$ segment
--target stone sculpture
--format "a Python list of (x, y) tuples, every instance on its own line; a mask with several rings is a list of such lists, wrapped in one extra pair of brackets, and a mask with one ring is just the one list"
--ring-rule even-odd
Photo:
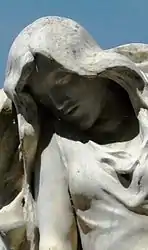
[(1, 176), (0, 193), (1, 208), (0, 213), (0, 249), (12, 249), (67, 250), (75, 249), (92, 250), (125, 250), (130, 249), (135, 250), (148, 249), (148, 172), (147, 168), (148, 154), (148, 124), (147, 75), (148, 71), (147, 64), (147, 45), (139, 44), (125, 45), (107, 50), (102, 50), (84, 28), (70, 19), (58, 17), (45, 17), (36, 21), (24, 29), (15, 40), (9, 52), (4, 87), (0, 94), (0, 171)]

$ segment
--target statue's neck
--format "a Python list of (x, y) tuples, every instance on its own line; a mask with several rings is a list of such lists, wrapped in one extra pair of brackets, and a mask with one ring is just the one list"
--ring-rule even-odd
[(100, 144), (106, 144), (116, 142), (128, 141), (131, 140), (138, 135), (139, 131), (139, 123), (132, 106), (128, 96), (124, 91), (120, 93), (117, 93), (115, 89), (115, 91), (110, 91), (110, 89), (107, 96), (107, 100), (101, 115), (94, 125), (89, 131), (90, 137), (91, 135), (94, 141), (99, 143)]

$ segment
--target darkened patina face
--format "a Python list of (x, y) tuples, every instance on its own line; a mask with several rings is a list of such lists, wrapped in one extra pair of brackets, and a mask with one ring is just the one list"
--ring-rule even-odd
[[(86, 130), (90, 132), (90, 135), (100, 143), (105, 143), (114, 141), (114, 138), (119, 141), (128, 139), (133, 137), (139, 132), (138, 126), (138, 122), (133, 108), (127, 92), (118, 84), (109, 79), (98, 77), (90, 79), (66, 72), (60, 70), (56, 70), (51, 73), (44, 79), (44, 83), (47, 87), (48, 84), (48, 90), (46, 94), (46, 100), (49, 99), (49, 104), (56, 116), (75, 125), (82, 130)], [(132, 132), (127, 130), (128, 126), (132, 127)]]
[(95, 122), (101, 113), (105, 103), (105, 99), (107, 88), (105, 82), (100, 80), (100, 85), (97, 79), (89, 79), (83, 78), (79, 76), (70, 74), (63, 74), (63, 75), (59, 73), (55, 78), (55, 84), (51, 88), (49, 94), (53, 106), (56, 110), (58, 115), (65, 120), (72, 122), (78, 126), (82, 129), (89, 129)]
[(133, 117), (134, 112), (127, 92), (118, 84), (109, 79), (100, 77), (101, 76), (90, 78), (78, 75), (74, 73), (66, 71), (65, 69), (61, 68), (61, 66), (55, 62), (52, 62), (43, 57), (39, 56), (36, 61), (37, 67), (38, 70), (33, 74), (30, 80), (30, 88), (33, 95), (38, 101), (48, 108), (52, 110), (57, 117), (64, 120), (76, 125), (79, 128), (83, 130), (87, 130), (91, 128), (97, 122), (97, 134), (104, 136), (103, 133), (111, 133), (121, 129), (120, 128), (121, 123), (125, 123), (125, 119), (127, 121), (128, 117)]
[(59, 67), (56, 63), (52, 63), (48, 62), (46, 58), (39, 57), (37, 62), (38, 66), (38, 71), (34, 72), (31, 79), (29, 81), (29, 86), (34, 97), (40, 102), (48, 108), (52, 109), (55, 114), (60, 118), (67, 121), (72, 123), (85, 130), (90, 128), (95, 122), (100, 115), (104, 106), (106, 100), (107, 92), (107, 80), (100, 78), (93, 78), (83, 77), (73, 73), (67, 72)]
[(134, 111), (131, 103), (127, 93), (120, 85), (108, 79), (98, 77), (90, 79), (82, 77), (72, 74), (62, 72), (58, 72), (49, 74), (46, 80), (53, 83), (48, 93), (54, 110), (59, 117), (67, 121), (71, 122), (75, 124), (82, 129), (85, 130), (89, 129), (97, 122), (98, 133), (109, 133), (116, 132), (118, 128), (120, 131), (121, 124), (127, 124), (128, 119), (133, 119)]

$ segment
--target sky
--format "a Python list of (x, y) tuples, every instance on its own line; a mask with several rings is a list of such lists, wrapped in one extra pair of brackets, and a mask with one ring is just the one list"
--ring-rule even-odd
[(24, 27), (40, 17), (55, 15), (68, 17), (73, 19), (79, 23), (88, 30), (91, 35), (95, 38), (102, 48), (109, 48), (126, 43), (135, 42), (139, 42), (148, 43), (148, 0), (78, 0), (1, 0), (0, 3), (0, 87), (3, 86), (6, 63), (9, 50), (14, 39), (17, 35)]

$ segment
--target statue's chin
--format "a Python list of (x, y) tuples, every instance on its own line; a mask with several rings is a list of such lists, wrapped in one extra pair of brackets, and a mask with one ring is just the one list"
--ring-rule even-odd
[(106, 133), (104, 132), (109, 133), (113, 133), (118, 129), (122, 122), (123, 121), (119, 120), (115, 119), (116, 120), (103, 120), (97, 121), (99, 122), (94, 125), (94, 129), (97, 129), (98, 131), (99, 132)]

